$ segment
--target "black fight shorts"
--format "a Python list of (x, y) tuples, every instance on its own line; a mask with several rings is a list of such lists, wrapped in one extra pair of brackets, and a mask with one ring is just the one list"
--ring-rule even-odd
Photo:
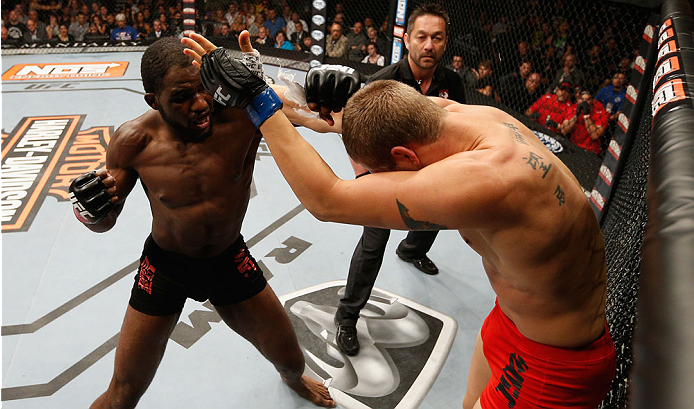
[(211, 258), (201, 259), (189, 257), (183, 254), (166, 251), (158, 246), (150, 235), (146, 240), (129, 302), (131, 308), (148, 315), (162, 316), (178, 313), (182, 310), (187, 297), (203, 302), (209, 299), (213, 305), (226, 305), (240, 302), (250, 298), (262, 291), (267, 283), (261, 270), (247, 248), (242, 236), (221, 254)]

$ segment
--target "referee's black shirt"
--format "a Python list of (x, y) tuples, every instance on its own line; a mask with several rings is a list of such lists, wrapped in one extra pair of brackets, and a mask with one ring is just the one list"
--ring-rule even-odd
[[(450, 99), (460, 103), (465, 103), (465, 95), (462, 81), (460, 76), (451, 70), (444, 67), (440, 64), (437, 64), (430, 86), (426, 95), (429, 96), (440, 97), (446, 99)], [(377, 80), (392, 79), (401, 82), (412, 87), (422, 94), (422, 90), (414, 77), (409, 64), (408, 58), (406, 57), (398, 62), (383, 68), (371, 76), (367, 83)]]

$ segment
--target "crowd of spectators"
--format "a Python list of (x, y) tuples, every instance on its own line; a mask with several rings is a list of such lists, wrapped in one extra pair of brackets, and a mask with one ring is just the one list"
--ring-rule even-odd
[[(457, 72), (465, 85), (520, 113), (528, 115), (547, 128), (572, 138), (581, 127), (582, 116), (570, 127), (569, 122), (581, 101), (581, 95), (590, 95), (590, 110), (604, 110), (608, 119), (601, 132), (587, 132), (591, 137), (600, 134), (595, 143), (584, 143), (592, 152), (600, 152), (620, 113), (634, 61), (638, 54), (639, 27), (637, 23), (620, 15), (614, 3), (587, 3), (581, 7), (563, 5), (560, 1), (525, 0), (519, 3), (523, 10), (511, 14), (510, 0), (489, 3), (477, 2), (449, 12), (454, 27), (449, 42), (448, 68)], [(163, 36), (183, 36), (182, 2), (166, 0), (42, 0), (17, 2), (2, 10), (2, 41), (18, 43), (148, 39), (153, 41)], [(207, 9), (196, 9), (196, 30), (209, 37), (224, 37), (234, 40), (242, 30), (249, 30), (254, 47), (272, 47), (309, 53), (312, 42), (307, 22), (311, 18), (310, 2), (269, 0), (207, 2)], [(325, 37), (325, 52), (328, 57), (381, 66), (389, 64), (389, 45), (392, 40), (384, 13), (377, 13), (375, 7), (357, 7), (355, 0), (330, 1)], [(545, 3), (554, 5), (549, 12)], [(378, 27), (374, 21), (383, 21)]]
[(5, 7), (7, 2), (3, 1), (2, 18), (3, 35), (1, 40), (7, 45), (18, 45), (36, 43), (59, 43), (136, 40), (149, 39), (153, 40), (168, 36), (180, 36), (183, 31), (182, 12), (182, 3), (163, 0), (141, 1), (136, 3), (132, 0), (117, 2), (123, 6), (116, 8), (115, 1), (103, 2), (96, 0), (32, 0), (30, 1), (11, 2), (13, 7)]
[[(517, 112), (526, 115), (551, 131), (567, 136), (580, 147), (598, 154), (602, 153), (615, 127), (625, 99), (627, 86), (638, 54), (638, 46), (646, 19), (628, 19), (619, 14), (621, 5), (605, 2), (586, 3), (579, 7), (560, 2), (525, 1), (517, 4), (523, 7), (522, 12), (503, 14), (511, 8), (508, 0), (494, 4), (476, 3), (474, 10), (466, 9), (468, 21), (453, 40), (450, 68), (457, 72), (465, 85)], [(549, 4), (553, 5), (551, 9), (543, 8)]]

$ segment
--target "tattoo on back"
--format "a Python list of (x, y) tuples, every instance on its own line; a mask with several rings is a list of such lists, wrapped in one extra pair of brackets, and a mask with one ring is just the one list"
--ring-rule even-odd
[(422, 221), (413, 219), (409, 214), (409, 209), (396, 199), (396, 202), (403, 221), (408, 228), (412, 230), (445, 230), (450, 229), (444, 225), (440, 225), (426, 221)]
[(514, 125), (510, 123), (502, 122), (503, 125), (509, 128), (512, 132), (517, 142), (521, 144), (528, 145), (523, 136), (518, 131), (519, 128)]

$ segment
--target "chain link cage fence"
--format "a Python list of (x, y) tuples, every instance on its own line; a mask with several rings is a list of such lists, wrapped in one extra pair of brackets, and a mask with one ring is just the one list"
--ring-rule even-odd
[[(629, 4), (601, 1), (531, 0), (463, 1), (436, 1), (444, 6), (450, 17), (448, 45), (440, 63), (458, 72), (465, 86), (468, 103), (491, 105), (507, 111), (533, 129), (573, 142), (576, 149), (592, 152), (582, 165), (570, 166), (583, 186), (590, 188), (615, 125), (638, 57), (641, 34), (654, 10)], [(90, 46), (126, 45), (119, 49), (148, 45), (161, 36), (181, 36), (189, 27), (208, 37), (217, 45), (238, 49), (237, 36), (244, 29), (249, 30), (254, 45), (264, 56), (279, 57), (300, 69), (308, 69), (311, 58), (313, 2), (309, 0), (253, 0), (247, 1), (201, 0), (2, 0), (3, 50), (30, 48), (37, 52), (49, 52), (61, 47), (79, 52)], [(638, 134), (614, 196), (614, 203), (603, 224), (608, 260), (608, 319), (612, 336), (617, 346), (618, 366), (612, 389), (600, 408), (622, 408), (625, 404), (629, 370), (632, 364), (631, 341), (633, 335), (640, 249), (645, 221), (645, 193), (651, 115), (645, 107)], [(325, 12), (325, 62), (349, 65), (360, 71), (364, 79), (391, 62), (395, 1), (329, 0)], [(409, 0), (406, 7), (406, 16), (426, 0)]]

